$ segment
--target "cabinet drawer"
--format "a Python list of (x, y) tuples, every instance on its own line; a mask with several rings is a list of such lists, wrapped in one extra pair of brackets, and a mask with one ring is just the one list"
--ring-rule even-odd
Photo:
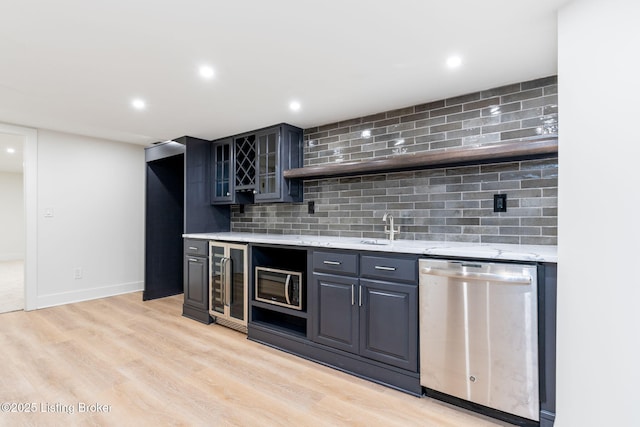
[(313, 251), (313, 267), (314, 271), (321, 271), (340, 274), (344, 274), (357, 275), (358, 269), (358, 255), (354, 253), (326, 252), (320, 251)]
[(209, 244), (208, 240), (192, 239), (185, 239), (184, 244), (184, 251), (185, 255), (208, 256), (208, 244)]
[(415, 283), (417, 282), (417, 259), (413, 258), (395, 258), (380, 256), (375, 256), (363, 255), (361, 258), (361, 277), (386, 280), (391, 281), (401, 281)]

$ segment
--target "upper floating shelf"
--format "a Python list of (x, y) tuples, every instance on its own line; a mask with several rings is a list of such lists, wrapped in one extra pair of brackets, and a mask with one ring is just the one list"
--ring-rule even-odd
[(556, 156), (558, 152), (558, 137), (540, 139), (524, 140), (514, 142), (491, 144), (475, 147), (469, 147), (444, 151), (431, 152), (411, 153), (370, 160), (326, 164), (286, 170), (283, 173), (285, 179), (312, 179), (393, 172), (407, 170), (413, 170), (465, 165), (479, 163), (495, 163), (518, 160), (523, 160)]

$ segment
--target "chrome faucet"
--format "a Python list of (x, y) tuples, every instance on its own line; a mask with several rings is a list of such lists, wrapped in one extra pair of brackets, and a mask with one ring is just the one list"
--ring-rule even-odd
[(388, 222), (389, 223), (385, 225), (385, 234), (389, 234), (389, 240), (393, 241), (395, 237), (396, 234), (400, 233), (399, 226), (396, 230), (394, 227), (394, 219), (392, 215), (388, 212), (385, 212), (385, 213), (382, 219), (384, 222)]

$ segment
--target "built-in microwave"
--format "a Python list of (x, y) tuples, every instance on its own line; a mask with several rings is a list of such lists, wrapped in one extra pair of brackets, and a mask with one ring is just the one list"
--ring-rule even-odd
[(302, 310), (302, 293), (303, 284), (301, 272), (289, 271), (265, 267), (257, 266), (255, 270), (255, 300), (264, 302), (294, 309), (298, 310)]

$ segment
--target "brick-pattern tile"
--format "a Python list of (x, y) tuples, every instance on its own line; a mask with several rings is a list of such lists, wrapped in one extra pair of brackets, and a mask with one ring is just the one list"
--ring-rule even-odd
[[(398, 238), (490, 243), (557, 244), (557, 158), (496, 164), (305, 181), (304, 203), (247, 205), (241, 215), (237, 207), (232, 207), (232, 231), (281, 234), (285, 233), (370, 238), (384, 238), (382, 215), (389, 210), (402, 230)], [(531, 81), (514, 84), (470, 94), (320, 126), (305, 130), (305, 166), (366, 159), (432, 150), (444, 150), (474, 144), (488, 144), (546, 135), (558, 135), (557, 77), (551, 76)], [(493, 194), (506, 193), (508, 212), (493, 213)], [(307, 214), (307, 201), (315, 201), (316, 214)]]

